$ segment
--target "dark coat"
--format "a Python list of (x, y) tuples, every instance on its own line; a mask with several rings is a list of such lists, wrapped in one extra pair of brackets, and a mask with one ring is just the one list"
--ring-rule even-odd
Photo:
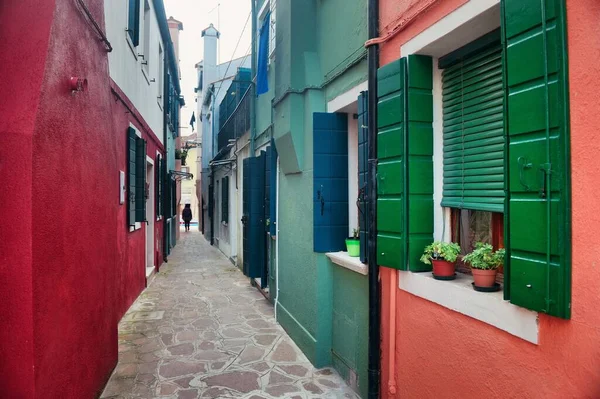
[(190, 222), (192, 219), (192, 212), (191, 208), (184, 208), (182, 212), (182, 217), (185, 222)]

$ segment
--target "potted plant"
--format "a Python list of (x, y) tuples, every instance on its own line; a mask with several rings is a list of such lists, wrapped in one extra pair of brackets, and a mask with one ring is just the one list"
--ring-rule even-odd
[(458, 244), (450, 242), (451, 243), (436, 241), (426, 247), (423, 254), (420, 259), (423, 263), (433, 266), (433, 272), (434, 278), (441, 280), (453, 280), (455, 277), (455, 269), (457, 258), (460, 253), (460, 247)]
[(475, 249), (464, 257), (463, 261), (470, 264), (473, 276), (475, 289), (482, 288), (485, 290), (497, 290), (500, 286), (495, 282), (497, 273), (499, 267), (503, 265), (504, 261), (505, 250), (502, 248), (494, 252), (493, 245), (480, 242), (475, 244)]
[(359, 230), (357, 229), (353, 229), (353, 236), (349, 237), (345, 240), (347, 249), (348, 255), (352, 257), (356, 257), (360, 256), (360, 247)]

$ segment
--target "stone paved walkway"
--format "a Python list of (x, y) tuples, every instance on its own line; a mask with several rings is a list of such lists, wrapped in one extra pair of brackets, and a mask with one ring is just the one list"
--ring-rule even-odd
[(253, 398), (292, 398), (299, 399), (322, 398), (357, 398), (333, 369), (315, 369), (285, 332), (275, 321), (272, 306), (220, 252), (206, 243), (199, 232), (182, 233), (182, 238), (172, 254), (152, 283), (141, 295), (124, 317), (119, 326), (119, 362), (101, 398)]

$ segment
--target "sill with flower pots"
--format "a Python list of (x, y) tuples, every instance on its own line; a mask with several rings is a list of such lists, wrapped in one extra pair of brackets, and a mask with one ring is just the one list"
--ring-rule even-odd
[(457, 312), (488, 324), (534, 344), (538, 344), (538, 313), (512, 304), (504, 299), (502, 291), (492, 292), (479, 292), (474, 290), (472, 285), (473, 279), (471, 275), (457, 272), (455, 280), (445, 281), (434, 279), (431, 272), (416, 273), (405, 271), (399, 271), (399, 289)]

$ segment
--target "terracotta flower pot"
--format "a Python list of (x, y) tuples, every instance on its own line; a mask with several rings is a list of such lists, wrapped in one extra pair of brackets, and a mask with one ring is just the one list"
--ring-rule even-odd
[(449, 277), (454, 276), (455, 270), (456, 262), (449, 262), (445, 260), (435, 260), (431, 260), (433, 267), (433, 274), (438, 277)]
[(483, 270), (473, 268), (471, 269), (474, 281), (475, 286), (480, 287), (493, 287), (495, 283), (497, 273), (497, 269), (489, 270)]

